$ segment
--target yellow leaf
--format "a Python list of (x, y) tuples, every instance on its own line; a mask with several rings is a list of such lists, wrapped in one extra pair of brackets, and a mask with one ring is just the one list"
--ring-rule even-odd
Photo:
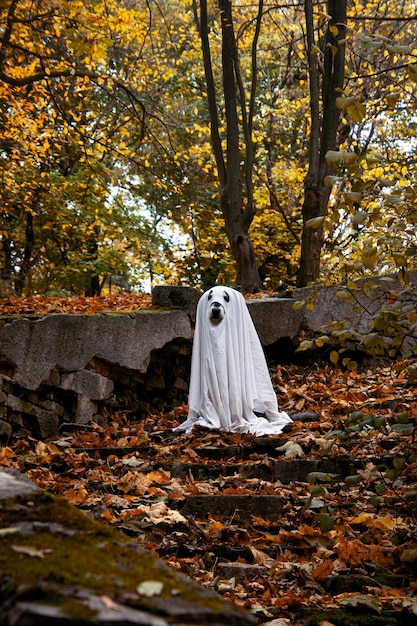
[(342, 289), (336, 292), (336, 297), (346, 302), (352, 301), (353, 297), (350, 291)]
[(302, 351), (313, 348), (314, 346), (314, 342), (310, 340), (305, 340), (301, 342), (297, 349), (297, 351)]
[(351, 520), (350, 524), (364, 524), (390, 530), (394, 529), (397, 524), (402, 520), (396, 519), (392, 517), (387, 515), (383, 516), (378, 516), (372, 513), (363, 512)]
[(340, 96), (338, 98), (337, 96), (335, 103), (337, 108), (341, 110), (354, 103), (356, 98), (352, 97)]
[(311, 47), (311, 51), (312, 53), (321, 55), (322, 53), (320, 49), (316, 45), (312, 44)]
[(417, 66), (412, 64), (409, 64), (408, 67), (408, 75), (410, 79), (414, 82), (417, 82)]
[(325, 218), (323, 217), (325, 216), (320, 216), (308, 220), (306, 221), (305, 226), (307, 228), (317, 228), (321, 225)]
[(352, 223), (356, 225), (360, 224), (366, 221), (368, 217), (368, 213), (365, 211), (357, 211), (352, 217)]
[(393, 256), (393, 258), (397, 267), (405, 267), (407, 263), (407, 261), (404, 255), (398, 253), (394, 253)]
[(300, 310), (305, 305), (305, 301), (296, 301), (293, 305), (293, 309), (296, 310)]
[(336, 365), (339, 359), (339, 354), (337, 351), (333, 350), (332, 350), (330, 354), (330, 361), (334, 364)]
[(400, 97), (400, 94), (395, 92), (386, 95), (385, 98), (389, 107), (394, 107), (395, 105), (398, 101)]
[(366, 109), (364, 104), (355, 100), (353, 103), (347, 105), (346, 109), (351, 119), (356, 122), (361, 122), (365, 116), (366, 112)]
[(353, 203), (358, 203), (360, 202), (362, 198), (362, 194), (359, 192), (346, 192), (344, 195), (345, 198), (348, 202)]
[(323, 347), (325, 344), (329, 339), (329, 338), (326, 334), (315, 339), (315, 343), (317, 346), (318, 347)]

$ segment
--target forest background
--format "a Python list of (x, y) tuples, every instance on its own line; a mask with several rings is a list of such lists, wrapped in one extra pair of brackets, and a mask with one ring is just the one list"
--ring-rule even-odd
[(416, 267), (417, 184), (415, 178), (416, 155), (417, 7), (415, 0), (327, 0), (244, 0), (212, 2), (189, 0), (4, 0), (0, 4), (0, 295), (100, 295), (119, 289), (141, 291), (160, 282), (207, 287), (217, 281), (240, 285), (245, 292), (305, 285), (313, 281), (351, 284), (360, 277), (394, 271), (407, 283), (407, 270)]

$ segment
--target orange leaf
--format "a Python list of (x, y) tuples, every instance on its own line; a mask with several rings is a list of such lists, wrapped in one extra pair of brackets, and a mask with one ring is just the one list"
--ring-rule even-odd
[(318, 567), (313, 570), (312, 575), (314, 579), (319, 582), (323, 581), (326, 578), (332, 574), (334, 567), (334, 562), (328, 559), (320, 563)]
[(88, 497), (88, 493), (84, 487), (81, 487), (77, 489), (70, 489), (64, 494), (67, 499), (70, 503), (74, 505), (78, 505), (86, 501)]
[(111, 511), (107, 509), (108, 510), (103, 511), (101, 515), (107, 522), (112, 523), (116, 523), (120, 521), (118, 517), (114, 516), (112, 512)]

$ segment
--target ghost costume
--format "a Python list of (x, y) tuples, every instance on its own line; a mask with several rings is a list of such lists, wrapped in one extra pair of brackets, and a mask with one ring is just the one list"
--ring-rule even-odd
[[(221, 286), (217, 286), (204, 293), (198, 303), (192, 357), (189, 396), (189, 413), (186, 421), (174, 430), (190, 432), (195, 425), (235, 433), (251, 433), (256, 435), (279, 434), (286, 424), (292, 421), (287, 413), (278, 411), (277, 401), (261, 344), (242, 294), (233, 289)], [(218, 307), (217, 318), (213, 318), (213, 307)]]

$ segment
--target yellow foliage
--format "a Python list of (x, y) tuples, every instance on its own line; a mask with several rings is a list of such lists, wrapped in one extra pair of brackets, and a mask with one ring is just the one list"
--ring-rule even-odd
[[(230, 257), (221, 265), (222, 252), (211, 247), (220, 240), (223, 251), (227, 246), (219, 209), (217, 169), (212, 153), (201, 47), (187, 0), (161, 1), (156, 9), (152, 3), (86, 0), (39, 0), (39, 21), (30, 20), (32, 3), (25, 0), (16, 4), (9, 42), (3, 41), (3, 74), (10, 81), (0, 80), (2, 167), (0, 183), (7, 232), (16, 232), (22, 244), (24, 237), (24, 216), (29, 213), (44, 220), (35, 223), (39, 240), (52, 226), (61, 233), (88, 222), (111, 232), (96, 204), (104, 208), (118, 187), (136, 189), (131, 197), (119, 200), (126, 211), (130, 201), (142, 210), (145, 205), (169, 216), (186, 233), (195, 230), (196, 256), (205, 254), (221, 276), (230, 275)], [(329, 216), (325, 221), (324, 273), (337, 279), (338, 274), (328, 269), (344, 266), (338, 251), (339, 244), (347, 263), (364, 271), (377, 269), (381, 258), (374, 249), (386, 251), (401, 238), (406, 249), (412, 238), (410, 224), (415, 223), (414, 158), (408, 148), (416, 139), (417, 131), (410, 117), (417, 71), (414, 61), (415, 22), (403, 23), (393, 38), (390, 25), (381, 19), (372, 24), (362, 21), (365, 10), (371, 15), (375, 3), (351, 2), (347, 39), (347, 73), (349, 90), (336, 100), (347, 137), (337, 150), (329, 151), (326, 159), (335, 171), (325, 181), (330, 194)], [(258, 258), (274, 285), (293, 280), (297, 262), (310, 125), (308, 79), (302, 7), (290, 4), (277, 10), (269, 6), (263, 18), (258, 49), (258, 85), (252, 139), (254, 146), (254, 195), (257, 212), (250, 229)], [(244, 94), (250, 96), (251, 47), (256, 6), (248, 3), (235, 12)], [(210, 31), (216, 85), (221, 86), (219, 19), (213, 4)], [(225, 151), (226, 130), (219, 96), (220, 138)], [(331, 16), (316, 13), (317, 27), (322, 34)], [(0, 19), (5, 25), (11, 2), (1, 3)], [(56, 248), (56, 258), (39, 255), (47, 266), (60, 265)], [(171, 258), (165, 257), (167, 276), (175, 276)], [(245, 138), (240, 136), (243, 181)], [(399, 16), (395, 2), (388, 10), (391, 17)], [(323, 54), (316, 41), (316, 60), (321, 63)], [(404, 3), (404, 14), (414, 9), (411, 0)], [(373, 242), (365, 246), (360, 240), (369, 235)], [(153, 265), (163, 272), (163, 259)]]

